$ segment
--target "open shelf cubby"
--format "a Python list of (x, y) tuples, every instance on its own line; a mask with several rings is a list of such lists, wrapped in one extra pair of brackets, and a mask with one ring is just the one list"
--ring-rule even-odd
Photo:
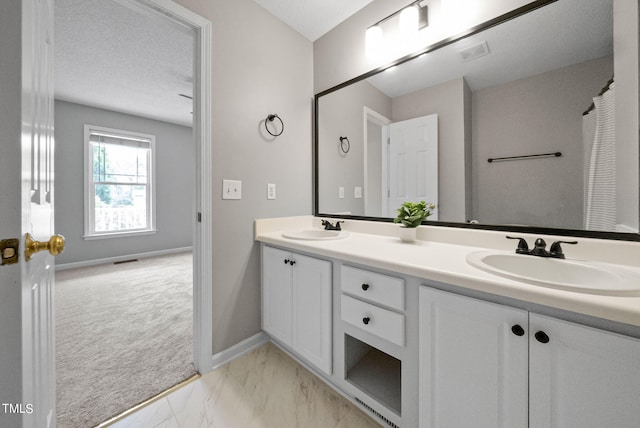
[(401, 415), (401, 360), (387, 354), (382, 351), (351, 336), (345, 334), (345, 358), (346, 380), (359, 389), (399, 416)]

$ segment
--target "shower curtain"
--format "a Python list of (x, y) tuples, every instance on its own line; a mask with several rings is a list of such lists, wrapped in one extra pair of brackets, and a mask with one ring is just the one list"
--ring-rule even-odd
[(615, 136), (615, 95), (614, 84), (612, 81), (603, 93), (593, 99), (593, 108), (583, 116), (583, 137), (585, 144), (585, 197), (584, 201), (585, 219), (585, 229), (601, 231), (615, 231), (616, 221), (616, 197)]

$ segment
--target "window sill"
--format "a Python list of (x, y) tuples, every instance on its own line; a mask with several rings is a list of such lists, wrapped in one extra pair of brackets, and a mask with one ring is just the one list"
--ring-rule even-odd
[(123, 232), (114, 232), (95, 234), (87, 235), (83, 235), (83, 240), (94, 240), (114, 238), (118, 238), (139, 236), (157, 234), (157, 229), (152, 229), (150, 230), (131, 231)]

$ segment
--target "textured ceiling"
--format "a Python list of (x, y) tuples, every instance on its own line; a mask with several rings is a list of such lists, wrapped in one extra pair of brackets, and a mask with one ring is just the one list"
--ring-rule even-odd
[(55, 0), (55, 95), (57, 99), (103, 108), (188, 126), (192, 124), (192, 101), (177, 94), (192, 95), (193, 79), (193, 35), (158, 17), (143, 15), (113, 0)]
[[(193, 95), (193, 35), (177, 28), (165, 19), (141, 14), (114, 0), (55, 0), (55, 94), (58, 99), (131, 114), (188, 126), (192, 124), (192, 101), (177, 94)], [(310, 40), (315, 40), (373, 0), (254, 0), (259, 4)]]

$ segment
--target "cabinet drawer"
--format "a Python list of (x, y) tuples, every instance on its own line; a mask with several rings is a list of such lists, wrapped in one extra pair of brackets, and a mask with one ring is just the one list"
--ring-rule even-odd
[(344, 266), (341, 271), (341, 287), (342, 291), (364, 299), (403, 311), (405, 306), (404, 300), (404, 280), (401, 279), (356, 268)]
[(360, 328), (388, 341), (400, 346), (404, 346), (404, 315), (361, 301), (345, 295), (341, 295), (341, 319), (346, 322)]

